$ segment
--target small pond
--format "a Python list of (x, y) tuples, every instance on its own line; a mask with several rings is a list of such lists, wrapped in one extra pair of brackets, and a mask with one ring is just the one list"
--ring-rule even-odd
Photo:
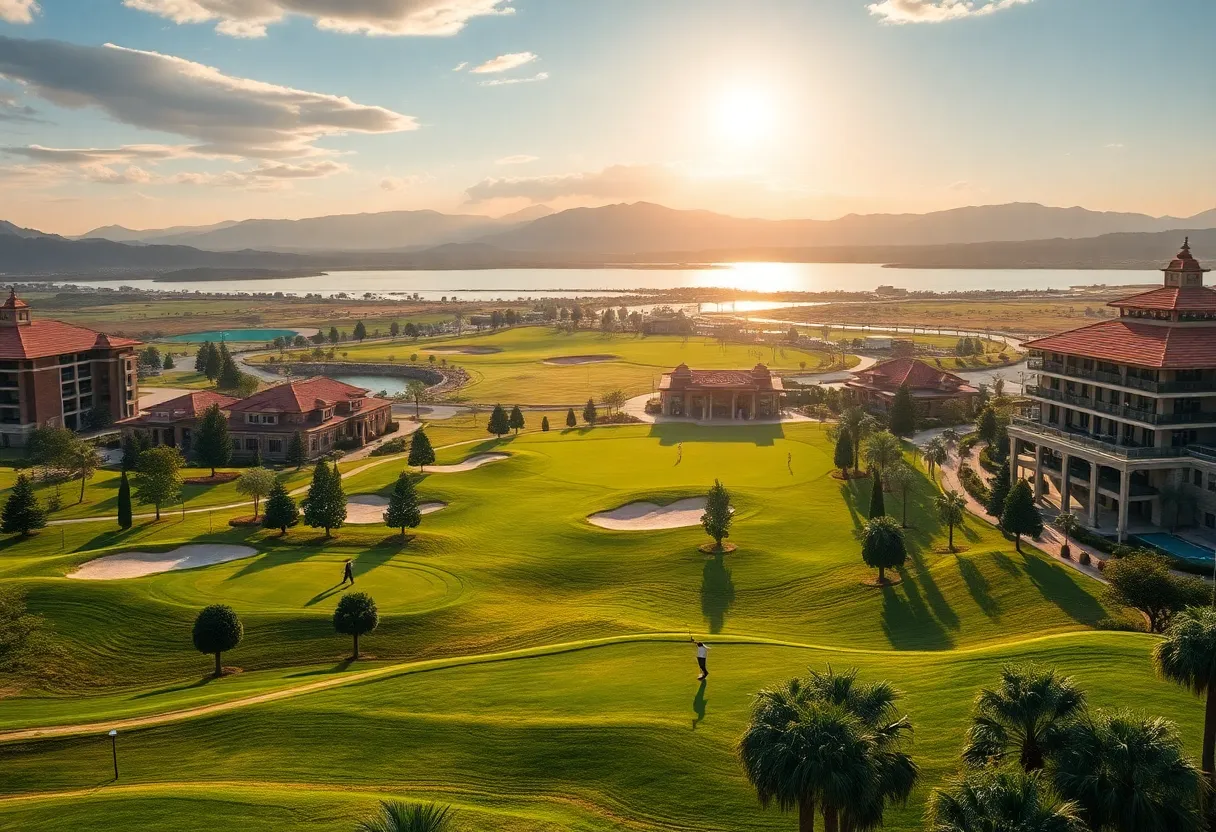
[(201, 343), (207, 341), (218, 342), (222, 340), (229, 342), (266, 342), (273, 341), (276, 337), (293, 338), (297, 335), (297, 330), (265, 328), (252, 328), (250, 329), (233, 329), (199, 332), (167, 337), (159, 340), (170, 342), (181, 343)]
[(329, 376), (340, 382), (367, 389), (373, 394), (385, 390), (390, 398), (398, 393), (403, 393), (411, 379), (400, 377), (384, 375), (356, 374), (334, 374)]

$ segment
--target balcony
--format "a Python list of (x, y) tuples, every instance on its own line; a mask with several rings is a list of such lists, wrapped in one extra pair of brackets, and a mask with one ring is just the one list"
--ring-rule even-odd
[(1211, 412), (1175, 413), (1160, 414), (1150, 411), (1117, 405), (1070, 394), (1035, 385), (1028, 385), (1025, 389), (1026, 395), (1095, 411), (1117, 418), (1160, 426), (1208, 423), (1216, 424), (1216, 413)]
[(1170, 381), (1166, 382), (1144, 379), (1129, 374), (1126, 378), (1120, 374), (1097, 370), (1089, 370), (1073, 365), (1069, 365), (1040, 358), (1028, 359), (1028, 368), (1067, 377), (1114, 385), (1147, 392), (1163, 394), (1174, 393), (1216, 393), (1216, 380), (1180, 381)]
[(1044, 424), (1016, 415), (1012, 420), (1013, 425), (1032, 432), (1055, 437), (1106, 454), (1131, 460), (1164, 459), (1184, 457), (1190, 454), (1188, 447), (1138, 447), (1118, 444), (1098, 439), (1087, 433), (1070, 431)]

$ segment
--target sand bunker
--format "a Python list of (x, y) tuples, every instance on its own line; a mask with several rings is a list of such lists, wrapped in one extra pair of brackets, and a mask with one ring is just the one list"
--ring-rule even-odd
[(543, 364), (561, 366), (587, 364), (608, 362), (617, 360), (618, 356), (604, 354), (602, 355), (585, 355), (553, 357), (544, 360)]
[(690, 498), (677, 501), (666, 506), (662, 506), (649, 502), (639, 502), (631, 503), (610, 511), (593, 514), (587, 518), (590, 523), (603, 528), (615, 530), (650, 530), (671, 529), (698, 526), (705, 510), (706, 498)]
[(190, 569), (232, 561), (256, 555), (258, 550), (246, 546), (214, 544), (190, 544), (165, 552), (130, 552), (106, 556), (89, 561), (66, 577), (84, 580), (114, 580), (140, 577), (171, 571)]
[(437, 346), (428, 348), (427, 351), (434, 353), (459, 354), (472, 355), (483, 355), (494, 354), (502, 352), (501, 348), (479, 346), (454, 345), (450, 346)]
[[(346, 523), (359, 525), (366, 524), (380, 524), (384, 522), (383, 515), (389, 503), (387, 498), (377, 495), (359, 495), (348, 498)], [(426, 502), (418, 504), (422, 514), (430, 514), (446, 508), (448, 504), (441, 502)]]
[(473, 455), (461, 463), (450, 465), (430, 465), (426, 467), (423, 473), (429, 474), (436, 473), (456, 473), (474, 470), (484, 465), (509, 458), (508, 454), (492, 453)]

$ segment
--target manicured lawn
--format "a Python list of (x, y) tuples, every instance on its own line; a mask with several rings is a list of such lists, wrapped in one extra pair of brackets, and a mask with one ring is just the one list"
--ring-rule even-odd
[[(460, 830), (791, 829), (795, 819), (759, 809), (733, 754), (754, 692), (812, 667), (858, 667), (867, 678), (885, 678), (905, 691), (924, 785), (907, 808), (890, 813), (887, 829), (919, 829), (925, 790), (954, 770), (971, 700), (1006, 661), (1034, 659), (1075, 674), (1098, 705), (1139, 707), (1178, 721), (1195, 752), (1203, 708), (1185, 692), (1152, 677), (1149, 635), (1094, 631), (1096, 623), (1121, 613), (1105, 606), (1099, 584), (1029, 549), (1022, 555), (992, 527), (972, 518), (956, 536), (967, 551), (939, 555), (946, 533), (931, 516), (932, 484), (922, 478), (909, 504), (911, 558), (897, 587), (870, 589), (854, 535), (869, 497), (869, 480), (842, 483), (831, 476), (831, 447), (820, 425), (701, 427), (686, 425), (554, 429), (496, 441), (484, 433), (484, 415), (429, 426), (435, 444), (468, 443), (439, 451), (441, 464), (494, 450), (510, 458), (460, 474), (427, 473), (417, 485), (421, 499), (447, 502), (404, 542), (383, 526), (344, 527), (331, 539), (304, 527), (286, 535), (225, 527), (236, 511), (180, 516), (119, 532), (108, 523), (65, 526), (60, 530), (0, 545), (0, 583), (25, 590), (30, 607), (52, 624), (61, 658), (53, 689), (0, 701), (0, 730), (154, 714), (221, 702), (372, 669), (376, 676), (282, 699), (120, 732), (121, 786), (110, 785), (108, 739), (99, 734), (0, 744), (1, 795), (59, 795), (0, 803), (0, 826), (34, 830), (72, 828), (348, 830), (383, 797), (404, 796), (457, 804)], [(699, 528), (618, 532), (590, 526), (586, 515), (642, 499), (663, 503), (703, 494), (716, 477), (730, 487), (737, 512), (730, 556), (706, 557), (695, 548), (707, 538)], [(259, 554), (220, 566), (114, 582), (67, 581), (61, 575), (98, 554), (205, 541), (249, 544)], [(220, 601), (234, 605), (245, 624), (244, 642), (223, 659), (245, 673), (204, 681), (211, 659), (192, 650), (190, 628), (199, 607)], [(355, 560), (356, 588), (373, 594), (381, 609), (380, 629), (360, 641), (370, 659), (348, 666), (349, 638), (334, 634), (330, 619), (345, 558)], [(347, 494), (385, 493), (404, 463), (396, 458), (343, 464)], [(698, 686), (688, 631), (713, 643), (709, 684)], [(888, 494), (887, 509), (900, 516), (899, 498)]]

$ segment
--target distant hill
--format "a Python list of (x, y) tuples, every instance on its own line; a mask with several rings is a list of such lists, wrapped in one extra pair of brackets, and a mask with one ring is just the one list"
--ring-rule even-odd
[(226, 221), (206, 226), (178, 226), (160, 229), (138, 230), (130, 229), (120, 225), (111, 225), (95, 229), (72, 239), (102, 239), (118, 242), (145, 242), (183, 235), (198, 234), (229, 227), (235, 225), (237, 221)]
[(111, 271), (144, 271), (156, 273), (178, 269), (203, 267), (224, 268), (268, 268), (289, 269), (311, 267), (311, 263), (303, 256), (255, 251), (229, 252), (206, 252), (184, 246), (152, 245), (132, 245), (102, 240), (73, 240), (45, 235), (34, 237), (0, 234), (0, 269), (7, 274), (41, 274), (64, 273), (93, 274)]
[(1216, 209), (1187, 219), (1124, 213), (1096, 212), (1081, 208), (1055, 208), (1034, 204), (1014, 204), (960, 208), (926, 214), (896, 214), (850, 215), (831, 221), (743, 219), (710, 212), (677, 210), (647, 202), (568, 210), (519, 227), (483, 237), (480, 241), (514, 251), (620, 254), (744, 247), (797, 248), (836, 246), (895, 246), (1092, 237), (1117, 232), (1153, 232), (1174, 229), (1216, 227)]
[(19, 227), (11, 222), (0, 220), (0, 236), (9, 236), (21, 238), (55, 237), (55, 235), (48, 235), (43, 232), (32, 229)]

